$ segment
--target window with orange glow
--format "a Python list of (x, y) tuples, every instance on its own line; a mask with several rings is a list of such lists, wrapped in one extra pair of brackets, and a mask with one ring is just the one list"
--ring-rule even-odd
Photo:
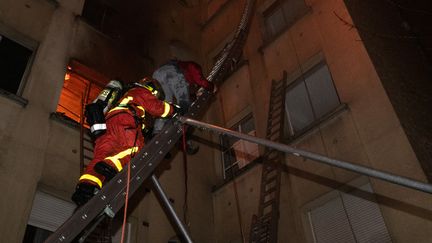
[[(63, 87), (57, 107), (56, 112), (65, 118), (80, 123), (83, 115), (84, 106), (89, 103), (90, 103), (96, 98), (107, 82), (109, 80), (98, 74), (95, 80), (94, 71), (82, 66), (76, 64), (72, 66), (68, 66), (67, 71), (64, 78)], [(93, 72), (92, 74), (82, 72), (88, 71)]]

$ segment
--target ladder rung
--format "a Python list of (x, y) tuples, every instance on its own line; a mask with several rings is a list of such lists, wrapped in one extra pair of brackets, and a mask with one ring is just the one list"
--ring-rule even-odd
[[(279, 113), (279, 112), (284, 110), (284, 107), (282, 102), (278, 102), (280, 103), (270, 104), (269, 109), (268, 119), (271, 119), (275, 117), (273, 114), (277, 112)], [(280, 116), (279, 114), (278, 116)]]
[(277, 177), (279, 176), (274, 176), (270, 178), (266, 178), (264, 182), (265, 186), (266, 185), (270, 184), (277, 180)]
[(267, 131), (267, 136), (272, 136), (277, 134), (279, 135), (281, 131), (280, 132), (281, 128), (280, 130), (281, 127), (280, 126), (276, 127), (275, 126), (273, 127)]
[(270, 184), (274, 181), (278, 179), (278, 175), (277, 174), (269, 178), (265, 178), (265, 181), (269, 183), (265, 183), (267, 184)]
[(263, 179), (271, 178), (272, 177), (277, 176), (277, 169), (266, 169), (263, 173)]
[(87, 147), (83, 147), (84, 150), (88, 151), (92, 151), (95, 149)]
[(270, 172), (275, 170), (276, 169), (275, 166), (273, 166), (272, 160), (274, 160), (274, 159), (270, 159), (265, 161), (265, 166), (264, 171), (266, 172)]
[(283, 86), (284, 83), (283, 80), (278, 80), (280, 81), (276, 81), (272, 83), (272, 89), (279, 88), (281, 87), (279, 86)]
[(266, 214), (261, 217), (262, 218), (267, 218), (272, 219), (273, 215), (273, 211), (271, 212)]
[(280, 124), (282, 124), (282, 120), (280, 119), (275, 119), (277, 120), (272, 121), (274, 120), (269, 120), (268, 123), (267, 127), (267, 131), (273, 130), (275, 126), (280, 127)]
[(270, 115), (269, 113), (269, 117), (272, 117), (275, 112), (283, 110), (280, 108), (282, 108), (282, 104), (280, 103), (278, 104), (273, 106), (273, 105), (270, 106), (269, 111)]
[[(276, 197), (274, 196), (270, 197), (269, 196), (268, 200), (263, 199), (265, 200), (261, 202), (265, 203), (264, 204), (264, 205), (269, 202), (273, 202), (272, 203), (275, 201)], [(265, 195), (268, 196), (270, 195)]]
[(270, 200), (266, 202), (265, 202), (262, 207), (263, 209), (269, 206), (274, 205), (272, 204), (276, 201), (274, 200)]
[(272, 123), (273, 121), (273, 119), (275, 119), (274, 120), (279, 122), (281, 119), (281, 118), (279, 115), (278, 117), (272, 118), (269, 118), (268, 121), (269, 123), (274, 124)]
[(281, 94), (280, 95), (281, 91), (279, 91), (277, 92), (272, 94), (272, 97), (276, 96), (275, 98), (271, 100), (270, 104), (274, 104), (279, 103), (281, 102), (283, 98)]
[(267, 194), (268, 193), (272, 193), (277, 191), (277, 186), (273, 187), (272, 187), (264, 191), (266, 192), (263, 193)]
[(84, 157), (83, 155), (84, 159), (91, 160), (94, 158), (84, 155)]

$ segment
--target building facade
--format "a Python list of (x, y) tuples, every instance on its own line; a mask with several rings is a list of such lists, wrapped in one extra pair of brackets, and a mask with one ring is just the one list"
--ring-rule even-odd
[[(88, 101), (107, 80), (118, 77), (129, 82), (150, 74), (159, 65), (174, 57), (194, 60), (202, 64), (205, 73), (209, 72), (223, 49), (232, 38), (240, 19), (245, 0), (173, 1), (148, 2), (92, 1), (15, 0), (0, 2), (0, 59), (4, 65), (0, 96), (0, 150), (0, 188), (3, 194), (0, 200), (0, 237), (2, 242), (21, 242), (46, 236), (71, 214), (74, 208), (70, 198), (80, 173), (80, 104)], [(416, 65), (406, 59), (418, 46), (412, 42), (402, 45), (392, 42), (392, 48), (399, 47), (405, 55), (396, 55), (387, 49), (386, 28), (382, 26), (377, 36), (374, 23), (365, 22), (367, 4), (361, 6), (350, 0), (258, 0), (255, 5), (250, 31), (240, 60), (233, 62), (231, 73), (219, 88), (216, 97), (203, 117), (202, 121), (265, 138), (270, 95), (271, 81), (286, 78), (284, 143), (305, 150), (427, 182), (429, 177), (428, 151), (430, 140), (429, 122), (416, 123), (411, 117), (423, 116), (429, 121), (427, 92), (431, 89), (426, 80), (431, 70), (427, 59), (415, 59)], [(431, 239), (432, 219), (431, 195), (286, 154), (282, 176), (278, 236), (279, 242), (427, 242)], [(193, 133), (201, 148), (197, 155), (189, 156), (186, 165), (180, 152), (174, 152), (173, 160), (164, 162), (158, 172), (161, 182), (179, 216), (184, 219), (195, 242), (248, 242), (252, 216), (257, 213), (260, 188), (262, 157), (264, 149), (253, 144), (198, 130)], [(143, 188), (132, 200), (128, 221), (128, 242), (166, 242), (177, 237), (154, 195)], [(414, 73), (423, 81), (415, 85), (417, 92), (409, 93), (400, 82), (411, 83), (401, 76), (402, 67), (421, 65), (421, 69), (407, 68), (406, 73)], [(379, 12), (386, 11), (385, 19), (397, 26), (400, 22), (398, 8), (378, 5), (370, 14), (380, 20)], [(388, 28), (392, 35), (400, 36), (404, 30)], [(413, 104), (405, 102), (410, 95), (417, 98)], [(392, 59), (394, 65), (385, 64)]]

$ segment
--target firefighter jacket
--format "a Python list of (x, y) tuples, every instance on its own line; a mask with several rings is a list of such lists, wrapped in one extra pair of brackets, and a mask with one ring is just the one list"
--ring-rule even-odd
[(83, 174), (79, 179), (79, 183), (87, 183), (95, 185), (101, 189), (105, 181), (105, 177), (94, 170), (94, 166), (99, 162), (103, 162), (110, 166), (118, 172), (122, 171), (123, 168), (130, 160), (144, 145), (144, 138), (141, 132), (143, 122), (146, 112), (156, 117), (169, 117), (173, 115), (174, 111), (174, 107), (166, 102), (159, 100), (148, 90), (142, 87), (134, 87), (127, 92), (120, 100), (119, 105), (111, 109), (106, 116), (107, 132), (95, 140), (94, 157), (85, 170)]

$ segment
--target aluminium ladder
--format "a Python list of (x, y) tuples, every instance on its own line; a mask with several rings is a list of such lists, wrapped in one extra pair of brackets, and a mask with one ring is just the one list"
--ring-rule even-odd
[[(167, 198), (153, 173), (164, 157), (173, 147), (182, 135), (182, 123), (172, 118), (165, 126), (163, 131), (152, 139), (130, 162), (130, 179), (129, 196), (132, 196), (147, 179), (151, 180), (155, 193), (162, 199), (161, 202), (166, 210), (168, 215), (174, 222), (177, 231), (181, 233), (184, 241), (188, 242), (192, 242), (182, 223), (178, 218), (170, 204), (165, 199)], [(126, 192), (127, 172), (127, 168), (116, 175), (108, 184), (103, 187), (101, 191), (85, 204), (81, 207), (45, 241), (46, 243), (57, 242), (70, 242), (90, 224), (105, 216), (113, 217), (124, 205)], [(231, 64), (239, 59), (246, 39), (254, 6), (255, 0), (247, 0), (241, 20), (233, 39), (226, 47), (210, 73), (207, 79), (212, 82), (218, 84), (223, 81), (230, 69)], [(198, 117), (210, 100), (213, 94), (206, 91), (191, 105), (186, 116), (192, 118)]]

